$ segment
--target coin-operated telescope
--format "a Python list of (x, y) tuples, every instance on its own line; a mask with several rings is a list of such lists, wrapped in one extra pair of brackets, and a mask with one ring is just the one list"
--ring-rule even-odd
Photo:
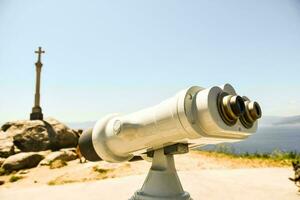
[(187, 153), (190, 148), (208, 144), (213, 144), (227, 142), (235, 142), (246, 138), (257, 130), (257, 121), (261, 116), (261, 110), (259, 104), (246, 97), (239, 96), (231, 85), (227, 84), (220, 87), (205, 88), (194, 86), (180, 92), (173, 97), (166, 100), (155, 106), (127, 115), (115, 114), (111, 114), (98, 121), (92, 130), (83, 133), (79, 140), (80, 151), (85, 158), (91, 161), (96, 161), (102, 159), (109, 162), (121, 162), (130, 160), (136, 155), (141, 155), (144, 159), (152, 161), (152, 166), (144, 183), (141, 189), (136, 192), (131, 199), (136, 200), (140, 199), (147, 200), (172, 200), (184, 200), (191, 199), (189, 193), (185, 192), (182, 187), (175, 168), (173, 154)]

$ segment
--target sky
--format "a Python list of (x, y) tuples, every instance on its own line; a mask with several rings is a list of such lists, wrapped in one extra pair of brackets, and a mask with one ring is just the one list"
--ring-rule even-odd
[(96, 120), (110, 113), (129, 113), (158, 103), (181, 90), (194, 85), (209, 87), (230, 83), (236, 88), (237, 92), (259, 102), (265, 115), (285, 116), (300, 115), (300, 0), (250, 0), (246, 1), (234, 0), (199, 0), (195, 1), (157, 0), (148, 1), (134, 0), (130, 1), (68, 0), (61, 1), (57, 0), (0, 0), (0, 122), (28, 118), (34, 101), (35, 67), (37, 56), (34, 52), (40, 45), (46, 52), (42, 57), (41, 104), (45, 118), (51, 116), (66, 122), (75, 122)]

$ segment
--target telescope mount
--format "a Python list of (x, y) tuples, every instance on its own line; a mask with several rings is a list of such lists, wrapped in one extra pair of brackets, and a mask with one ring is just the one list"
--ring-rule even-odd
[(175, 167), (174, 156), (175, 154), (179, 154), (188, 153), (188, 144), (182, 143), (176, 144), (159, 149), (147, 152), (147, 157), (152, 157), (152, 165), (141, 189), (135, 192), (135, 194), (129, 200), (192, 200), (189, 193), (183, 190), (182, 186)]

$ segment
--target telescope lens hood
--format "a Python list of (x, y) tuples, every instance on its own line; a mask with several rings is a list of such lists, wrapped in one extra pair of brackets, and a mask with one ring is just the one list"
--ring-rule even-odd
[(83, 132), (79, 139), (79, 146), (80, 152), (87, 160), (92, 161), (98, 161), (102, 160), (98, 155), (95, 150), (93, 145), (92, 138), (92, 129), (88, 129), (88, 130)]

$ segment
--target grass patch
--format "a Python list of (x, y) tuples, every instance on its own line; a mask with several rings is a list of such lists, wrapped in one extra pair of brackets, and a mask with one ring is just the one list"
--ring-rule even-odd
[(51, 180), (53, 181), (49, 181), (48, 184), (49, 186), (60, 185), (70, 183), (79, 182), (75, 180), (62, 180), (64, 181), (56, 180)]
[(93, 171), (97, 172), (101, 174), (105, 174), (111, 171), (111, 169), (99, 168), (98, 166), (94, 166), (93, 169)]
[(255, 162), (259, 162), (264, 165), (276, 166), (280, 167), (283, 166), (290, 166), (293, 161), (300, 161), (300, 153), (294, 152), (295, 151), (287, 152), (286, 152), (278, 150), (274, 150), (273, 152), (269, 153), (261, 153), (257, 152), (251, 153), (247, 152), (243, 153), (237, 153), (235, 149), (232, 146), (224, 144), (218, 144), (220, 145), (216, 145), (215, 149), (211, 150), (199, 150), (201, 153), (212, 156), (220, 158), (222, 157), (232, 159), (241, 159), (246, 160), (250, 162), (252, 161)]
[(48, 182), (47, 184), (50, 186), (59, 185), (73, 183), (80, 182), (84, 182), (89, 180), (85, 178), (84, 179), (76, 180), (66, 179), (68, 180), (61, 180), (61, 177), (59, 177), (55, 179)]
[(115, 176), (114, 173), (115, 169), (109, 168), (101, 168), (98, 166), (94, 166), (92, 169), (93, 171), (97, 173), (97, 179), (101, 179), (112, 178)]
[(5, 175), (7, 173), (5, 169), (4, 168), (0, 168), (0, 176)]
[(48, 184), (48, 185), (53, 186), (53, 185), (57, 185), (55, 181), (56, 180), (51, 180), (53, 181), (49, 181)]
[(12, 175), (9, 180), (9, 182), (15, 182), (23, 178), (23, 176)]
[(90, 174), (92, 175), (87, 177), (81, 178), (71, 177), (65, 176), (61, 176), (49, 181), (47, 184), (50, 186), (66, 184), (78, 182), (84, 182), (89, 181), (100, 180), (104, 179), (111, 178), (115, 177), (115, 173), (114, 175), (115, 169), (111, 168), (102, 168), (99, 166), (93, 166), (90, 171), (94, 172)]
[(63, 167), (67, 165), (67, 162), (62, 160), (56, 160), (52, 162), (50, 162), (49, 167), (51, 169), (55, 169)]

